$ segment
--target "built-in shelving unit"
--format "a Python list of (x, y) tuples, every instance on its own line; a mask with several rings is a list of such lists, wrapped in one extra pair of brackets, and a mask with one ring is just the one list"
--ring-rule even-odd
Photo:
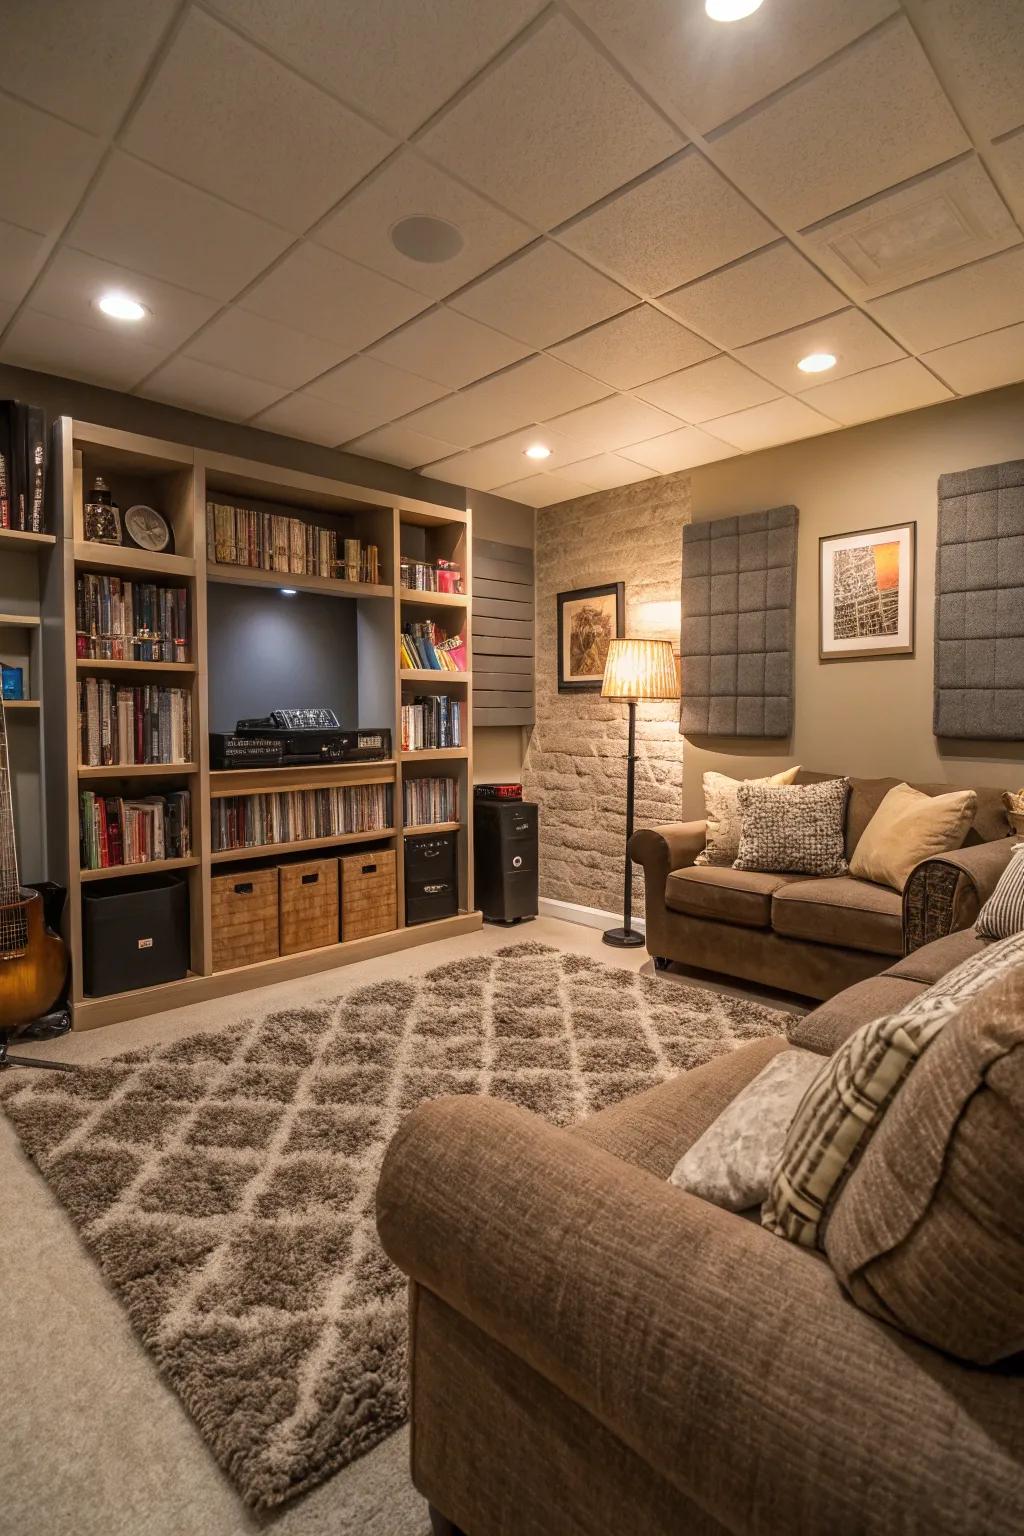
[(55, 562), (56, 535), (0, 528), (0, 660), (23, 671), (23, 698), (4, 701), (20, 875), (23, 882), (42, 880), (47, 873), (47, 853), (43, 809), (46, 798), (45, 738), (43, 728), (42, 593), (48, 567)]
[[(61, 418), (54, 428), (53, 476), (60, 533), (45, 597), (46, 719), (66, 781), (50, 794), (50, 874), (68, 886), (67, 934), (73, 967), (72, 1009), (75, 1027), (90, 1027), (297, 976), (479, 927), (472, 891), (471, 672), (402, 671), (399, 644), (403, 622), (437, 616), (438, 625), (465, 636), (469, 667), (472, 545), (469, 514), (301, 472)], [(358, 717), (342, 724), (391, 728), (395, 753), (385, 761), (262, 770), (210, 771), (208, 750), (212, 688), (223, 660), (209, 615), (218, 589), (243, 587), (280, 623), (281, 589), (346, 600), (354, 611), (352, 651), (336, 661), (355, 676)], [(309, 852), (350, 851), (355, 846), (396, 849), (399, 926), (394, 931), (216, 972), (213, 967), (211, 881), (226, 865), (266, 864)], [(181, 980), (129, 993), (92, 998), (82, 992), (82, 888), (97, 880), (179, 870), (188, 880), (191, 971)], [(381, 580), (372, 584), (228, 565), (207, 557), (207, 502), (263, 507), (333, 526), (354, 524), (360, 537), (379, 546)], [(191, 622), (189, 662), (95, 661), (76, 655), (74, 580), (84, 571), (187, 587)], [(76, 684), (89, 675), (138, 685), (149, 678), (191, 692), (194, 759), (191, 763), (80, 765)], [(213, 804), (225, 796), (369, 784), (390, 785), (393, 814), (389, 827), (245, 848), (214, 849), (211, 820)], [(102, 793), (108, 784), (112, 793), (152, 794), (186, 786), (192, 795), (191, 855), (139, 865), (85, 871), (79, 860), (79, 793), (87, 787)], [(460, 895), (458, 916), (405, 928), (402, 839), (416, 832), (458, 832)], [(136, 499), (160, 508), (173, 527), (175, 553), (162, 555), (85, 541), (83, 503), (96, 474), (102, 474), (121, 507)], [(432, 751), (401, 752), (402, 699), (446, 690), (463, 703), (463, 747)], [(435, 827), (402, 826), (403, 782), (411, 776), (441, 774), (458, 780), (460, 819)], [(454, 559), (463, 573), (463, 595), (406, 590), (398, 582), (402, 552), (419, 559)], [(267, 697), (262, 710), (321, 700)]]

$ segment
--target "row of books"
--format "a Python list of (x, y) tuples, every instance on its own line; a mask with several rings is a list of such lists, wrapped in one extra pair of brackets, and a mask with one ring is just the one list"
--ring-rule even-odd
[(215, 798), (212, 803), (212, 845), (215, 851), (256, 847), (361, 832), (378, 833), (392, 826), (391, 786), (386, 784), (361, 785), (263, 793)]
[(89, 766), (190, 763), (193, 751), (191, 693), (186, 689), (153, 685), (125, 686), (106, 679), (87, 677), (77, 683), (78, 723), (81, 765)]
[(147, 582), (141, 583), (116, 576), (82, 573), (76, 579), (75, 598), (76, 652), (80, 658), (111, 660), (135, 660), (159, 662), (188, 662), (190, 629), (187, 588), (162, 586)]
[(461, 594), (463, 589), (461, 568), (456, 562), (440, 559), (433, 563), (414, 559), (403, 554), (400, 559), (400, 584), (407, 589), (454, 594)]
[(459, 783), (454, 777), (425, 777), (405, 780), (403, 784), (404, 822), (406, 826), (418, 826), (459, 820)]
[(87, 790), (80, 794), (81, 868), (98, 869), (152, 862), (158, 860), (189, 857), (191, 853), (190, 794), (185, 790), (133, 799), (98, 794)]
[(466, 649), (463, 637), (459, 635), (449, 637), (444, 630), (431, 620), (406, 623), (403, 627), (400, 643), (402, 669), (462, 672), (466, 670)]
[(381, 579), (378, 545), (347, 537), (333, 529), (309, 523), (296, 517), (210, 502), (207, 506), (207, 540), (208, 558), (217, 563), (285, 573), (312, 575), (355, 582), (378, 584)]
[(41, 408), (30, 406), (14, 400), (0, 401), (0, 528), (28, 532), (42, 532), (44, 523), (46, 455), (45, 415)]
[(402, 751), (410, 751), (459, 747), (463, 746), (462, 727), (462, 701), (444, 696), (415, 698), (411, 703), (401, 705)]

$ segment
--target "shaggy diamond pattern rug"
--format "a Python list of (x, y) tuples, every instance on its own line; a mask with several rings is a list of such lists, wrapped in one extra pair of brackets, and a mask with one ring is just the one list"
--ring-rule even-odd
[(563, 1125), (752, 1038), (780, 1032), (780, 1014), (757, 1004), (646, 977), (532, 942), (396, 979), (348, 989), (312, 1008), (260, 1013), (245, 1023), (120, 1056), (72, 1075), (10, 1072), (1, 1079), (3, 1104), (25, 1148), (64, 1205), (144, 1342), (188, 1408), (210, 1449), (249, 1505), (267, 1510), (308, 1489), (376, 1444), (403, 1422), (405, 1414), (405, 1284), (377, 1244), (373, 1215), (375, 1186), (384, 1149), (403, 1115), (423, 1099), (445, 1094), (488, 1093), (509, 1099)]

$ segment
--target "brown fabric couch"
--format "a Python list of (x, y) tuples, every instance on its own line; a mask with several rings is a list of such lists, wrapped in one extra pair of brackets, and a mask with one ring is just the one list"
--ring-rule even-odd
[[(892, 960), (932, 938), (971, 925), (1006, 864), (1012, 844), (1000, 789), (977, 787), (978, 809), (963, 849), (917, 866), (904, 893), (852, 877), (826, 878), (741, 871), (726, 867), (693, 864), (706, 842), (703, 820), (636, 831), (630, 843), (630, 855), (645, 868), (646, 947), (660, 966), (671, 961), (822, 1000), (884, 969)], [(846, 813), (846, 856), (848, 860), (884, 795), (900, 780), (852, 778)], [(912, 786), (931, 795), (950, 791), (949, 784), (920, 784)], [(802, 771), (795, 782), (808, 783), (835, 776)]]
[[(378, 1227), (386, 1250), (410, 1278), (412, 1476), (434, 1509), (435, 1531), (470, 1536), (669, 1536), (805, 1536), (1016, 1536), (1024, 1527), (1024, 1369), (967, 1367), (889, 1328), (846, 1300), (826, 1261), (665, 1183), (675, 1161), (787, 1040), (760, 1039), (563, 1131), (499, 1100), (470, 1097), (434, 1101), (411, 1114), (389, 1148), (378, 1191)], [(965, 956), (978, 941), (960, 932), (928, 946), (800, 1020), (793, 1039), (829, 1052), (858, 1024), (900, 1003)]]

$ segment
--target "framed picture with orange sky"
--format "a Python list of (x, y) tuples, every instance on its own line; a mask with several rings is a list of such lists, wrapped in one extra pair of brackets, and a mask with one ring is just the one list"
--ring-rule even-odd
[(915, 638), (916, 521), (903, 524), (823, 537), (819, 540), (819, 655), (822, 660), (848, 660), (914, 654)]

